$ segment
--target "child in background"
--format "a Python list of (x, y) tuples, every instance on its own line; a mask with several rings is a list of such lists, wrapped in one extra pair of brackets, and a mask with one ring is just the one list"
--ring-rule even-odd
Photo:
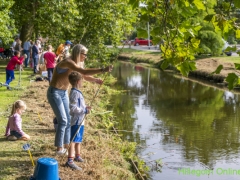
[[(15, 48), (14, 46), (14, 51), (19, 51), (20, 53), (21, 56), (22, 54), (22, 46), (21, 48), (22, 44), (22, 41), (20, 40), (19, 39), (16, 43)], [(19, 70), (24, 71), (23, 66), (23, 65), (16, 64), (15, 69)]]
[(12, 108), (11, 115), (10, 115), (6, 129), (5, 137), (6, 135), (7, 137), (7, 139), (10, 140), (26, 140), (26, 141), (30, 139), (30, 136), (22, 131), (22, 122), (21, 115), (26, 109), (26, 105), (23, 101), (19, 100), (17, 100), (12, 106)]
[[(70, 92), (70, 98), (69, 96), (70, 101), (70, 105), (71, 125), (71, 140), (72, 142), (69, 151), (68, 156), (68, 160), (66, 164), (66, 166), (68, 166), (76, 170), (82, 170), (81, 168), (76, 165), (73, 161), (82, 162), (84, 162), (80, 155), (80, 143), (82, 142), (84, 131), (84, 121), (82, 122), (83, 119), (85, 115), (89, 113), (91, 109), (91, 107), (85, 105), (84, 97), (83, 96), (82, 92), (78, 89), (82, 87), (82, 76), (77, 72), (72, 72), (69, 76), (69, 81), (72, 86), (72, 88)], [(78, 128), (80, 130), (77, 132)], [(76, 135), (74, 139), (74, 137), (75, 133)], [(75, 150), (75, 155), (74, 153)]]
[(23, 61), (26, 57), (26, 55), (25, 55), (21, 57), (20, 56), (20, 52), (18, 51), (14, 51), (14, 55), (10, 60), (7, 65), (6, 70), (6, 80), (5, 84), (7, 87), (7, 89), (10, 89), (9, 85), (11, 81), (15, 79), (14, 72), (14, 71), (16, 64), (17, 64), (21, 65), (23, 62)]
[(55, 68), (56, 62), (58, 58), (59, 57), (56, 57), (55, 53), (52, 52), (52, 46), (50, 45), (49, 44), (47, 50), (48, 50), (44, 55), (44, 59), (46, 66), (48, 74), (48, 79), (49, 83), (51, 82), (54, 68)]

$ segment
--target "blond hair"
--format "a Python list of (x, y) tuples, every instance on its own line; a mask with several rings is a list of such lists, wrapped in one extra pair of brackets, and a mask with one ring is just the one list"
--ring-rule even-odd
[(11, 116), (16, 113), (17, 109), (24, 109), (25, 110), (27, 108), (25, 102), (21, 100), (18, 100), (14, 102), (12, 106)]
[(76, 44), (72, 49), (71, 57), (73, 61), (77, 63), (80, 62), (80, 54), (83, 53), (87, 53), (88, 51), (88, 49), (84, 46), (81, 44)]
[(47, 47), (47, 51), (48, 50), (52, 49), (52, 45), (48, 45)]

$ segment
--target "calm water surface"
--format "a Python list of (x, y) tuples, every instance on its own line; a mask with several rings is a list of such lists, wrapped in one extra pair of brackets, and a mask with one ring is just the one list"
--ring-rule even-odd
[[(123, 137), (128, 140), (137, 142), (138, 146), (138, 153), (147, 163), (153, 169), (150, 173), (151, 179), (156, 180), (200, 180), (204, 179), (215, 180), (240, 180), (240, 122), (239, 118), (240, 110), (239, 95), (213, 87), (205, 86), (200, 83), (185, 79), (172, 74), (152, 69), (144, 68), (127, 63), (117, 63), (112, 73), (118, 80), (116, 87), (117, 89), (126, 90), (126, 92), (113, 97), (112, 102), (114, 106), (114, 111), (117, 115), (118, 129), (129, 131), (123, 133)], [(155, 161), (161, 162), (162, 167), (156, 167)]]

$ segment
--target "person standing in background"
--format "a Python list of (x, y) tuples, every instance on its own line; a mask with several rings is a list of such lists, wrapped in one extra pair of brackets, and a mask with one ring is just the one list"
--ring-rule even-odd
[(15, 41), (13, 42), (11, 47), (12, 51), (12, 56), (15, 50), (15, 47), (18, 41), (20, 41), (19, 37), (17, 37), (13, 40)]
[(44, 54), (44, 59), (46, 66), (48, 74), (48, 79), (49, 83), (51, 82), (54, 68), (55, 68), (56, 62), (58, 57), (56, 57), (55, 53), (52, 52), (52, 46), (50, 45), (48, 45), (47, 50), (49, 50), (45, 53)]
[(69, 53), (72, 43), (71, 41), (67, 40), (65, 43), (64, 50), (63, 54), (65, 55), (64, 58), (66, 58), (70, 56), (70, 51)]
[(31, 44), (28, 38), (27, 41), (24, 42), (23, 49), (24, 54), (28, 55), (27, 56), (27, 57), (24, 62), (25, 68), (28, 67), (29, 59), (30, 58)]
[(65, 58), (69, 57), (70, 55), (70, 51), (69, 53), (72, 43), (72, 42), (68, 40), (64, 43), (66, 44), (60, 44), (57, 49), (56, 51), (56, 55), (59, 56), (58, 62), (59, 62)]
[(39, 41), (38, 48), (41, 53), (43, 51), (42, 42), (42, 37), (39, 37), (38, 40)]
[(32, 48), (34, 44), (35, 43), (31, 40), (29, 41), (31, 45), (30, 50), (30, 54), (29, 63), (29, 67), (32, 68), (33, 68), (33, 64), (32, 53)]
[(22, 55), (22, 42), (19, 38), (17, 42), (16, 40), (16, 44), (14, 48), (14, 51), (19, 51)]
[(38, 45), (40, 44), (40, 41), (38, 40), (37, 39), (35, 43), (32, 47), (32, 53), (33, 67), (33, 71), (35, 75), (37, 72), (37, 68), (39, 57), (39, 53), (40, 53)]

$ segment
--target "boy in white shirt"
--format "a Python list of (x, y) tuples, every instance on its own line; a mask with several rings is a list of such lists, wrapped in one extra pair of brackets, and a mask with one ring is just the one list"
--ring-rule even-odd
[(70, 101), (70, 105), (71, 125), (71, 144), (68, 155), (68, 161), (66, 162), (66, 166), (68, 166), (73, 169), (79, 170), (83, 170), (75, 164), (74, 161), (80, 162), (84, 162), (84, 161), (80, 156), (80, 143), (82, 142), (84, 131), (84, 119), (85, 115), (89, 113), (91, 109), (91, 107), (85, 105), (85, 103), (83, 95), (81, 91), (78, 89), (82, 87), (82, 85), (83, 77), (77, 72), (72, 72), (69, 76), (69, 81), (72, 86), (72, 90), (71, 88), (69, 99)]

